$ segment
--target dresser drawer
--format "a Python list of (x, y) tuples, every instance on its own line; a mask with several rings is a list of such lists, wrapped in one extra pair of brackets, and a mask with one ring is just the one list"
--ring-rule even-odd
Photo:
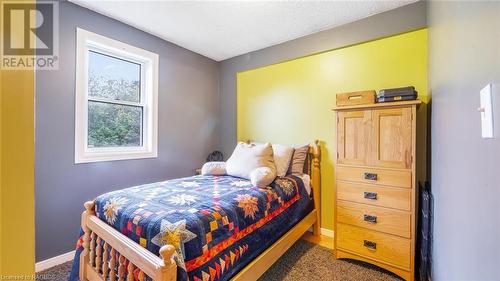
[(351, 181), (354, 182), (367, 183), (381, 185), (385, 185), (398, 187), (411, 188), (412, 186), (412, 176), (411, 171), (407, 170), (389, 170), (370, 168), (351, 167), (343, 166), (336, 166), (336, 174), (337, 180)]
[(410, 234), (411, 226), (410, 224), (411, 220), (411, 216), (409, 212), (378, 207), (344, 201), (339, 200), (337, 203), (337, 216), (338, 222), (353, 225), (387, 233), (400, 236), (407, 238), (411, 238)]
[(395, 236), (344, 224), (338, 222), (337, 227), (337, 248), (350, 251), (363, 256), (369, 258), (395, 265), (405, 269), (410, 269), (411, 251), (411, 240)]
[(337, 181), (336, 187), (337, 191), (337, 199), (372, 205), (404, 210), (411, 211), (411, 190), (404, 188), (390, 188), (373, 185)]

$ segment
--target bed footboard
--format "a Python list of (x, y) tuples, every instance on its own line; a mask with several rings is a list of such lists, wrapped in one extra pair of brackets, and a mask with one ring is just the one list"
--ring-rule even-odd
[(146, 280), (146, 276), (156, 281), (175, 281), (177, 270), (173, 255), (176, 249), (171, 245), (165, 245), (160, 250), (161, 258), (155, 255), (102, 221), (94, 215), (94, 201), (89, 201), (84, 204), (86, 210), (82, 214), (81, 226), (84, 232), (83, 243), (83, 250), (80, 256), (80, 267), (79, 272), (81, 281), (92, 281), (96, 280), (103, 281), (119, 281)]

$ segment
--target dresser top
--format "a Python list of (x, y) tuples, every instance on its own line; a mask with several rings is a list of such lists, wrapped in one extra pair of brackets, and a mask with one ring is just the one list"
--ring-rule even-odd
[(354, 105), (344, 106), (336, 106), (331, 109), (335, 111), (343, 110), (356, 109), (375, 108), (392, 107), (399, 106), (418, 105), (422, 102), (421, 101), (417, 99), (417, 100), (406, 101), (390, 102), (379, 103), (369, 104)]

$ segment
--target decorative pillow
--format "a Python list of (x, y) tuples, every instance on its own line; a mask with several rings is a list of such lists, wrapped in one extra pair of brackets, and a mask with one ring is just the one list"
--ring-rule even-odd
[(290, 165), (293, 153), (294, 153), (294, 148), (290, 146), (277, 144), (273, 144), (272, 146), (273, 152), (274, 163), (276, 167), (276, 175), (282, 177), (286, 175)]
[(201, 175), (225, 175), (226, 173), (226, 162), (218, 162), (214, 161), (212, 162), (208, 162), (203, 165), (201, 171)]
[(261, 167), (253, 170), (250, 174), (250, 180), (253, 185), (260, 188), (264, 188), (268, 186), (273, 182), (276, 177), (276, 174), (274, 170), (268, 167)]
[(300, 145), (292, 146), (295, 148), (289, 168), (287, 174), (290, 174), (299, 176), (303, 174), (304, 172), (304, 168), (305, 160), (306, 160), (309, 149), (309, 145), (308, 144), (306, 145)]
[(257, 168), (264, 167), (268, 167), (276, 174), (276, 170), (273, 158), (273, 150), (271, 144), (268, 143), (264, 144), (248, 144), (241, 142), (238, 143), (231, 156), (226, 162), (226, 171), (228, 175), (249, 179), (251, 172)]

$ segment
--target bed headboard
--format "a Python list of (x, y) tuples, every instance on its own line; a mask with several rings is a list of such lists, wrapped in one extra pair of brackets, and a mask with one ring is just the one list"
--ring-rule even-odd
[(316, 168), (320, 169), (320, 159), (321, 157), (320, 142), (319, 140), (315, 140), (314, 142), (309, 145), (309, 149), (304, 168), (304, 173), (310, 175), (312, 181), (313, 176), (313, 172), (315, 168), (315, 164), (316, 165), (318, 166)]
[[(310, 176), (311, 180), (310, 184), (312, 189), (312, 195), (314, 202), (315, 209), (317, 210), (318, 222), (320, 219), (321, 187), (321, 165), (320, 167), (321, 159), (321, 149), (319, 140), (315, 140), (315, 141), (309, 144), (309, 149), (304, 168), (304, 172)], [(319, 233), (319, 223), (315, 225), (314, 233)], [(249, 144), (253, 140), (246, 140), (245, 142)]]
[(319, 235), (320, 231), (321, 207), (321, 165), (320, 167), (321, 159), (321, 149), (319, 140), (315, 140), (314, 142), (310, 144), (308, 154), (306, 161), (305, 173), (309, 175), (311, 179), (312, 196), (314, 201), (314, 206), (317, 212), (317, 222), (313, 228), (314, 235)]

